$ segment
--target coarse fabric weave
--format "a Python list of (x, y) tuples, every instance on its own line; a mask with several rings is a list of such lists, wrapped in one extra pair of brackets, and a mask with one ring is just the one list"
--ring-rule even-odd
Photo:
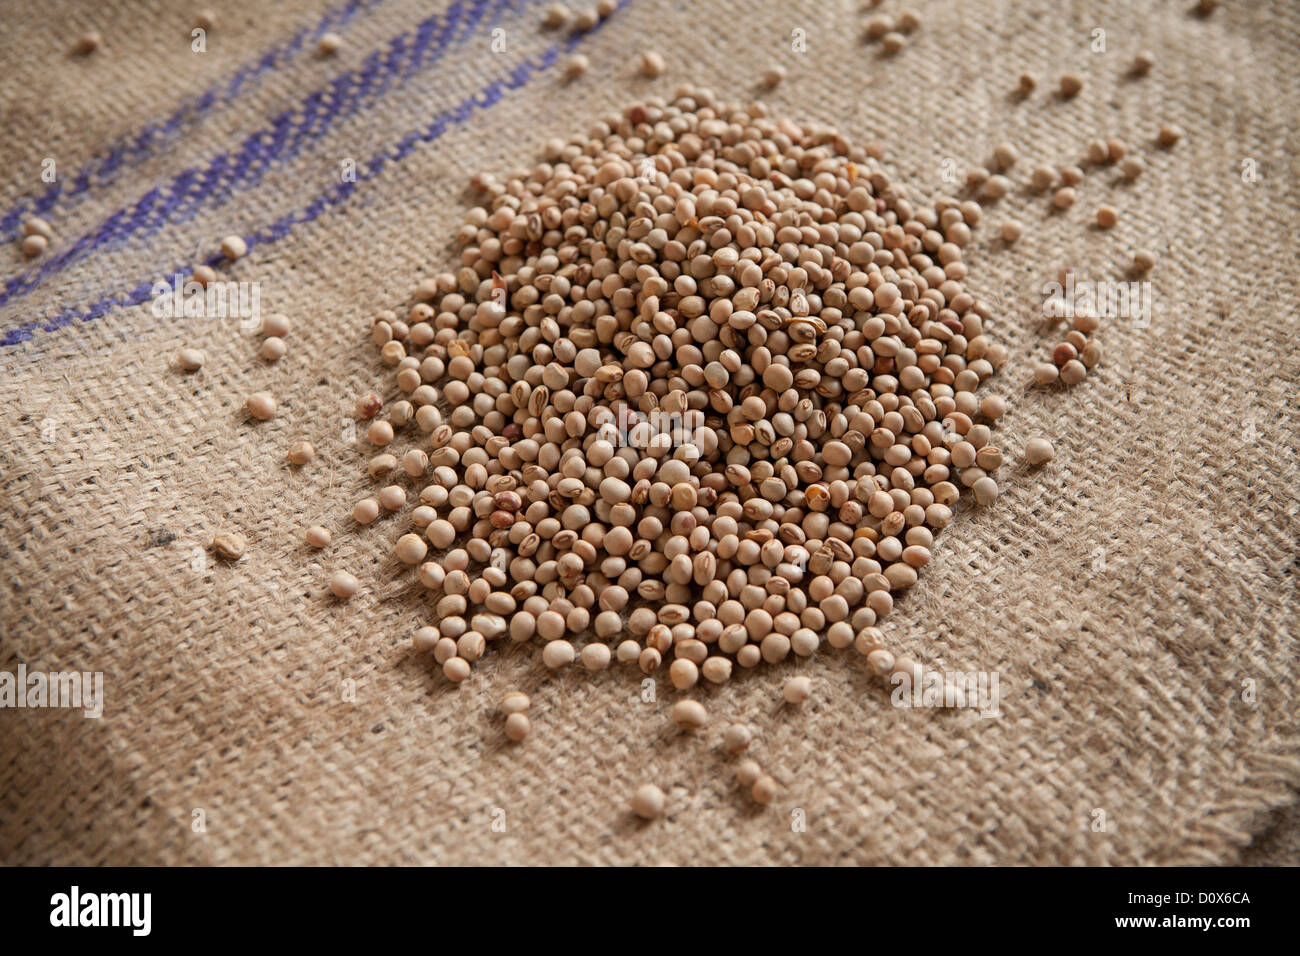
[[(541, 29), (543, 3), (507, 0), (221, 3), (204, 53), (192, 49), (193, 3), (165, 0), (120, 4), (6, 2), (0, 45), (2, 283), (0, 290), (0, 671), (102, 671), (104, 716), (54, 708), (0, 710), (0, 861), (11, 864), (1134, 864), (1297, 863), (1293, 806), (1300, 777), (1296, 693), (1297, 402), (1300, 10), (1291, 0), (1227, 2), (1205, 19), (1178, 2), (798, 2), (629, 0), (586, 36)], [(1009, 452), (993, 507), (959, 506), (929, 565), (885, 626), (893, 646), (941, 672), (997, 672), (1001, 714), (898, 708), (856, 652), (831, 650), (698, 689), (712, 722), (697, 734), (676, 731), (664, 673), (650, 701), (635, 667), (547, 673), (537, 646), (495, 648), (457, 688), (409, 640), (431, 613), (428, 594), (391, 555), (403, 516), (357, 530), (348, 512), (373, 486), (349, 429), (355, 396), (394, 387), (368, 336), (377, 309), (406, 307), (416, 281), (456, 263), (451, 238), (470, 204), (469, 176), (531, 168), (545, 139), (575, 135), (615, 109), (686, 82), (882, 143), (886, 171), (921, 199), (949, 192), (1003, 140), (1019, 147), (1011, 195), (989, 205), (966, 259), (1010, 359), (991, 387), (1011, 400), (994, 442)], [(1067, 264), (1088, 280), (1118, 280), (1138, 247), (1157, 253), (1150, 325), (1124, 317), (1103, 324), (1104, 362), (1072, 390), (1030, 388), (1030, 371), (1060, 336), (1043, 318), (1044, 287)], [(251, 252), (222, 273), (259, 286), (262, 310), (292, 317), (288, 356), (270, 365), (237, 319), (155, 316), (150, 286), (213, 259), (227, 233), (247, 237)], [(1026, 186), (1033, 165), (1078, 163), (1093, 137), (1120, 136), (1149, 168), (1130, 185), (1110, 166), (1089, 168), (1075, 207), (1061, 214)], [(780, 784), (776, 802), (761, 809), (738, 786), (721, 730), (736, 719), (754, 727), (753, 754)], [(864, 38), (867, 17), (912, 8), (924, 22), (894, 57)], [(532, 736), (509, 745), (495, 704), (514, 687), (532, 695)], [(25, 261), (17, 246), (22, 219), (37, 209), (57, 233), (43, 257)], [(647, 825), (627, 812), (629, 795), (646, 781), (667, 792), (667, 818)], [(1058, 454), (1044, 469), (1027, 469), (1018, 451), (1032, 435), (1050, 435)], [(813, 678), (814, 697), (798, 709), (781, 704), (780, 684), (796, 671)], [(223, 529), (246, 536), (247, 557), (230, 564), (206, 546)], [(242, 402), (262, 388), (279, 396), (278, 418), (253, 423)], [(325, 588), (334, 569), (356, 572), (363, 590), (344, 605)], [(284, 453), (300, 437), (315, 443), (316, 461), (291, 470)], [(639, 53), (662, 52), (668, 71), (657, 81), (638, 76)], [(179, 346), (204, 349), (204, 369), (186, 375), (174, 363)], [(334, 529), (334, 546), (315, 553), (302, 540), (314, 522)], [(105, 39), (90, 57), (68, 52), (89, 27)], [(585, 77), (563, 80), (570, 49), (591, 59)], [(1066, 70), (1086, 81), (1074, 100), (1053, 92)], [(1149, 77), (1127, 75), (1138, 49), (1155, 53)], [(775, 91), (760, 90), (762, 72), (781, 64), (789, 75)], [(318, 56), (315, 42), (331, 30), (345, 41), (334, 56)], [(1026, 235), (1008, 248), (996, 227), (1016, 217)], [(1185, 131), (1172, 150), (1153, 143), (1165, 122)], [(1113, 230), (1092, 225), (1101, 203), (1120, 211)], [(1010, 95), (1023, 71), (1039, 78), (1027, 100)]]

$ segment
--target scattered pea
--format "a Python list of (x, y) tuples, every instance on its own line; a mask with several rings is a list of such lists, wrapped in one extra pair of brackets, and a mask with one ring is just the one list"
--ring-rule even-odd
[(589, 68), (589, 60), (587, 56), (583, 54), (574, 54), (566, 60), (564, 68), (564, 75), (570, 79), (574, 79), (586, 73)]
[(516, 712), (508, 715), (505, 722), (505, 733), (508, 739), (514, 742), (520, 742), (527, 737), (531, 729), (531, 725), (526, 713)]
[(761, 767), (755, 760), (746, 758), (740, 761), (737, 767), (737, 781), (741, 787), (751, 788), (762, 775)]
[(783, 688), (783, 696), (786, 702), (792, 704), (799, 704), (805, 702), (811, 695), (811, 682), (810, 678), (800, 675), (788, 679)]
[(563, 3), (552, 3), (546, 9), (543, 21), (544, 26), (549, 29), (558, 29), (564, 27), (568, 22), (570, 18), (570, 11)]
[(702, 727), (707, 721), (707, 712), (702, 704), (695, 700), (687, 699), (676, 703), (672, 710), (672, 717), (677, 726), (685, 730), (693, 730)]
[(886, 53), (891, 54), (897, 53), (903, 49), (907, 42), (905, 35), (902, 32), (892, 31), (885, 34), (881, 39), (881, 44), (882, 48)]
[(1010, 190), (1010, 182), (1007, 177), (996, 174), (989, 177), (984, 183), (980, 190), (981, 199), (990, 200), (1002, 199)]
[(330, 577), (330, 590), (337, 597), (345, 600), (351, 598), (358, 592), (360, 585), (358, 579), (350, 573), (343, 571), (337, 571)]
[(729, 753), (738, 754), (744, 752), (749, 746), (753, 738), (752, 731), (745, 725), (737, 723), (728, 726), (724, 732), (724, 747)]
[(636, 815), (647, 820), (655, 819), (663, 815), (665, 809), (666, 797), (660, 788), (652, 784), (644, 784), (635, 791), (630, 803), (631, 808)]
[(530, 706), (530, 699), (527, 694), (519, 691), (513, 691), (506, 694), (502, 699), (500, 705), (502, 712), (508, 716), (512, 714), (525, 712)]
[(776, 781), (769, 775), (764, 774), (755, 781), (751, 789), (751, 795), (755, 802), (764, 805), (770, 804), (775, 798), (777, 791)]
[(1077, 359), (1070, 359), (1061, 366), (1060, 373), (1060, 379), (1066, 386), (1073, 386), (1082, 382), (1086, 376), (1086, 367)]
[(220, 246), (222, 254), (228, 259), (232, 261), (240, 259), (247, 254), (247, 245), (245, 241), (242, 237), (235, 235), (230, 235), (221, 240)]
[(22, 227), (24, 235), (28, 236), (35, 235), (39, 235), (43, 237), (47, 240), (51, 240), (55, 237), (51, 226), (45, 219), (38, 217), (30, 217), (24, 221)]
[(284, 338), (290, 333), (291, 323), (287, 316), (279, 313), (265, 315), (261, 322), (260, 330), (263, 335)]
[(278, 404), (274, 397), (269, 392), (255, 392), (249, 396), (246, 402), (247, 409), (252, 416), (259, 420), (268, 420), (274, 418), (277, 412)]
[(1044, 464), (1054, 458), (1054, 448), (1048, 439), (1040, 437), (1035, 437), (1026, 442), (1024, 450), (1025, 459), (1030, 465), (1037, 466)]
[(211, 547), (220, 555), (231, 560), (239, 560), (246, 552), (246, 542), (242, 535), (234, 532), (220, 532), (213, 537)]
[(641, 71), (643, 75), (653, 78), (661, 76), (665, 70), (665, 62), (663, 57), (659, 53), (652, 51), (647, 51), (642, 54), (640, 64)]

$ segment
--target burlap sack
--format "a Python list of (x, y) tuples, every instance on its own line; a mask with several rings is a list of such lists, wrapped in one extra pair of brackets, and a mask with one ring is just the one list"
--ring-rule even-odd
[[(562, 82), (565, 35), (540, 30), (541, 3), (461, 0), (445, 11), (412, 0), (215, 6), (219, 20), (203, 54), (190, 49), (194, 4), (162, 0), (119, 7), (58, 1), (5, 5), (0, 43), (5, 239), (51, 186), (39, 180), (44, 158), (56, 162), (58, 196), (41, 207), (58, 235), (43, 258), (25, 262), (14, 243), (4, 251), (0, 671), (102, 671), (106, 698), (102, 719), (58, 709), (0, 711), (0, 858), (9, 863), (1232, 863), (1265, 831), (1248, 862), (1297, 862), (1292, 806), (1300, 777), (1295, 700), (1296, 380), (1298, 10), (1291, 1), (1227, 3), (1207, 21), (1187, 13), (1189, 3), (913, 2), (925, 24), (892, 59), (861, 38), (869, 13), (854, 2), (629, 2), (577, 46), (592, 62), (586, 78)], [(507, 173), (531, 161), (544, 139), (576, 133), (617, 106), (688, 81), (746, 100), (775, 63), (790, 75), (766, 100), (776, 109), (884, 143), (888, 170), (922, 197), (947, 191), (945, 159), (962, 175), (1005, 139), (1021, 148), (1013, 195), (987, 208), (970, 273), (1013, 357), (996, 385), (1013, 403), (995, 441), (1015, 453), (1032, 434), (1051, 436), (1058, 458), (1035, 472), (1011, 454), (995, 507), (961, 507), (921, 579), (888, 623), (891, 640), (931, 668), (999, 674), (1002, 716), (897, 707), (852, 650), (749, 673), (699, 693), (714, 721), (696, 735), (672, 729), (666, 680), (648, 703), (635, 669), (547, 674), (535, 647), (496, 649), (458, 689), (408, 648), (428, 598), (390, 556), (401, 517), (356, 532), (346, 513), (371, 485), (346, 428), (354, 396), (392, 381), (366, 338), (371, 313), (401, 305), (419, 277), (446, 267), (473, 171)], [(1103, 365), (1071, 391), (1026, 389), (1032, 363), (1056, 341), (1043, 321), (1043, 286), (1067, 263), (1092, 280), (1117, 279), (1137, 247), (1157, 252), (1152, 322), (1108, 321)], [(236, 319), (155, 317), (148, 286), (211, 256), (226, 233), (247, 235), (253, 248), (227, 275), (259, 285), (263, 308), (293, 317), (289, 356), (269, 365)], [(1078, 162), (1090, 137), (1120, 135), (1150, 168), (1131, 186), (1109, 168), (1090, 171), (1073, 210), (1059, 215), (1023, 187), (1033, 164)], [(754, 754), (781, 784), (776, 804), (762, 810), (737, 788), (720, 732), (733, 719), (755, 728)], [(533, 695), (533, 735), (520, 747), (506, 743), (495, 702), (516, 686)], [(632, 789), (649, 780), (668, 792), (667, 819), (644, 826), (625, 810)], [(779, 686), (796, 668), (814, 678), (815, 697), (798, 710), (779, 705)], [(214, 531), (246, 535), (248, 557), (233, 565), (205, 550)], [(364, 590), (347, 605), (328, 597), (324, 581), (338, 567), (358, 573)], [(253, 424), (241, 406), (259, 388), (280, 397), (279, 418)], [(641, 49), (659, 49), (669, 66), (659, 82), (635, 75)], [(316, 444), (316, 462), (291, 471), (284, 452), (300, 436)], [(106, 44), (90, 58), (68, 55), (77, 33), (94, 26)], [(310, 552), (301, 532), (316, 521), (336, 530), (332, 549)], [(202, 372), (181, 374), (173, 357), (184, 344), (207, 352)], [(1015, 216), (1027, 233), (1011, 250), (996, 239), (996, 225)], [(1066, 69), (1087, 81), (1072, 102), (1050, 92)], [(1125, 76), (1138, 49), (1156, 53), (1151, 77)], [(328, 29), (346, 40), (333, 58), (317, 57), (314, 43)], [(1186, 130), (1172, 151), (1152, 144), (1162, 122)], [(1008, 96), (1023, 70), (1041, 83), (1025, 103)], [(1103, 201), (1121, 210), (1109, 233), (1089, 225)]]

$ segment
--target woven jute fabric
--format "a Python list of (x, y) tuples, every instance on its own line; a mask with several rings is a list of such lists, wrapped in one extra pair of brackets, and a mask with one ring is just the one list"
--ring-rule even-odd
[[(1300, 9), (1289, 0), (1228, 2), (1203, 20), (1181, 3), (913, 0), (924, 24), (892, 58), (862, 37), (871, 12), (898, 16), (901, 3), (627, 0), (599, 29), (579, 38), (540, 29), (541, 3), (465, 0), (448, 7), (405, 0), (211, 5), (218, 17), (202, 54), (191, 49), (194, 4), (162, 0), (118, 6), (58, 1), (6, 5), (0, 37), (4, 245), (0, 297), (0, 670), (102, 672), (104, 716), (54, 708), (0, 710), (0, 860), (12, 864), (577, 864), (1184, 864), (1296, 862), (1293, 806), (1300, 777), (1296, 698), (1297, 330)], [(886, 171), (921, 199), (946, 192), (1002, 140), (1020, 148), (1011, 196), (990, 205), (968, 254), (970, 281), (1012, 357), (991, 386), (1011, 399), (995, 443), (1013, 453), (1032, 435), (1050, 435), (1058, 456), (1036, 471), (1010, 453), (993, 507), (960, 506), (923, 574), (885, 626), (892, 644), (936, 671), (997, 673), (1001, 715), (898, 707), (853, 651), (829, 651), (698, 690), (713, 720), (699, 733), (677, 732), (667, 713), (676, 696), (661, 675), (651, 701), (635, 668), (549, 674), (535, 646), (493, 648), (465, 685), (453, 687), (409, 639), (431, 614), (427, 593), (390, 556), (402, 516), (359, 531), (346, 516), (372, 485), (348, 428), (355, 396), (393, 386), (367, 335), (375, 310), (405, 307), (415, 282), (456, 262), (450, 239), (470, 203), (469, 176), (530, 167), (545, 139), (575, 135), (618, 107), (687, 82), (884, 145)], [(1119, 279), (1139, 247), (1156, 252), (1151, 322), (1105, 322), (1103, 363), (1073, 390), (1027, 388), (1031, 369), (1058, 339), (1043, 318), (1044, 286), (1067, 264), (1089, 280)], [(250, 255), (221, 271), (259, 287), (262, 310), (292, 317), (288, 357), (269, 365), (237, 319), (156, 316), (149, 286), (212, 258), (227, 233), (250, 237)], [(1111, 167), (1092, 168), (1066, 214), (1024, 187), (1032, 165), (1077, 163), (1094, 136), (1121, 136), (1149, 168), (1130, 185)], [(734, 719), (754, 728), (753, 754), (780, 784), (775, 804), (761, 809), (739, 787), (720, 733)], [(509, 745), (495, 704), (513, 687), (532, 695), (532, 736)], [(39, 208), (57, 235), (41, 259), (21, 258), (17, 224)], [(643, 781), (666, 790), (667, 818), (644, 825), (625, 806)], [(780, 704), (780, 683), (796, 671), (813, 677), (814, 697), (799, 709)], [(222, 529), (246, 536), (247, 557), (230, 564), (206, 548)], [(242, 402), (263, 388), (281, 400), (275, 420), (252, 423)], [(324, 585), (336, 568), (356, 572), (364, 588), (344, 605)], [(636, 75), (642, 49), (662, 52), (668, 73), (654, 82)], [(284, 452), (299, 437), (315, 443), (316, 461), (290, 470)], [(335, 530), (333, 547), (314, 553), (301, 537), (313, 522)], [(561, 65), (570, 48), (590, 58), (589, 73), (566, 84)], [(173, 357), (181, 345), (207, 353), (202, 371), (182, 374)], [(105, 39), (93, 56), (70, 55), (74, 37), (92, 27)], [(1007, 248), (995, 228), (1009, 217), (1025, 223), (1025, 238)], [(1072, 101), (1052, 93), (1065, 70), (1086, 81)], [(776, 91), (759, 91), (763, 70), (780, 63), (789, 75)], [(316, 55), (316, 39), (331, 29), (345, 40), (332, 58)], [(1138, 49), (1155, 53), (1151, 76), (1126, 75)], [(1114, 230), (1091, 226), (1102, 202), (1120, 210)], [(1153, 143), (1164, 122), (1185, 131), (1172, 150)], [(1024, 70), (1040, 79), (1028, 100), (1010, 96)]]

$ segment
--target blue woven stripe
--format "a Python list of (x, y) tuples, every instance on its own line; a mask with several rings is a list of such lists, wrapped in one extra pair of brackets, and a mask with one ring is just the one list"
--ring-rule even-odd
[(103, 155), (92, 161), (63, 181), (52, 183), (37, 198), (24, 197), (0, 218), (0, 235), (15, 232), (23, 218), (33, 215), (45, 215), (58, 204), (64, 209), (93, 188), (110, 185), (119, 173), (163, 152), (182, 130), (215, 108), (235, 101), (246, 88), (253, 88), (261, 78), (277, 70), (297, 55), (303, 47), (329, 31), (337, 31), (353, 20), (359, 11), (377, 6), (386, 0), (350, 0), (342, 6), (326, 13), (315, 26), (302, 29), (286, 41), (271, 48), (257, 61), (241, 68), (232, 76), (179, 106), (162, 121), (146, 125), (136, 132), (109, 145)]
[[(536, 58), (523, 61), (503, 79), (495, 81), (435, 118), (426, 126), (409, 132), (391, 146), (377, 153), (366, 163), (358, 165), (356, 183), (340, 182), (319, 195), (306, 206), (245, 237), (250, 247), (273, 244), (291, 235), (296, 226), (311, 222), (328, 210), (347, 201), (357, 187), (377, 177), (389, 163), (400, 163), (421, 144), (435, 141), (450, 129), (466, 124), (475, 113), (490, 109), (510, 92), (526, 86), (537, 73), (553, 66), (560, 57), (602, 28), (607, 21), (601, 21), (592, 30), (571, 36), (563, 43), (552, 46)], [(126, 292), (104, 298), (84, 309), (69, 309), (48, 320), (29, 322), (7, 331), (0, 340), (0, 346), (12, 346), (31, 339), (36, 331), (53, 331), (77, 322), (94, 321), (116, 308), (137, 306), (151, 299), (153, 284), (158, 277), (186, 271), (192, 263), (181, 262), (159, 268)], [(223, 261), (219, 254), (208, 259), (208, 264), (216, 266)], [(619, 7), (626, 6), (632, 0), (621, 0)]]
[(95, 232), (83, 235), (36, 268), (6, 281), (0, 296), (0, 307), (36, 289), (41, 283), (100, 248), (136, 236), (152, 236), (169, 223), (188, 220), (205, 204), (221, 205), (241, 190), (255, 186), (272, 167), (291, 160), (304, 148), (322, 137), (336, 122), (378, 101), (396, 76), (408, 76), (440, 60), (457, 40), (463, 41), (489, 13), (494, 23), (505, 8), (530, 0), (473, 0), (468, 8), (458, 0), (445, 13), (422, 22), (416, 30), (393, 37), (385, 50), (372, 52), (361, 65), (334, 78), (327, 89), (312, 92), (295, 108), (277, 115), (268, 126), (247, 136), (237, 151), (218, 155), (202, 170), (191, 168), (180, 172), (169, 184), (149, 190), (130, 209), (119, 209), (104, 220)]

